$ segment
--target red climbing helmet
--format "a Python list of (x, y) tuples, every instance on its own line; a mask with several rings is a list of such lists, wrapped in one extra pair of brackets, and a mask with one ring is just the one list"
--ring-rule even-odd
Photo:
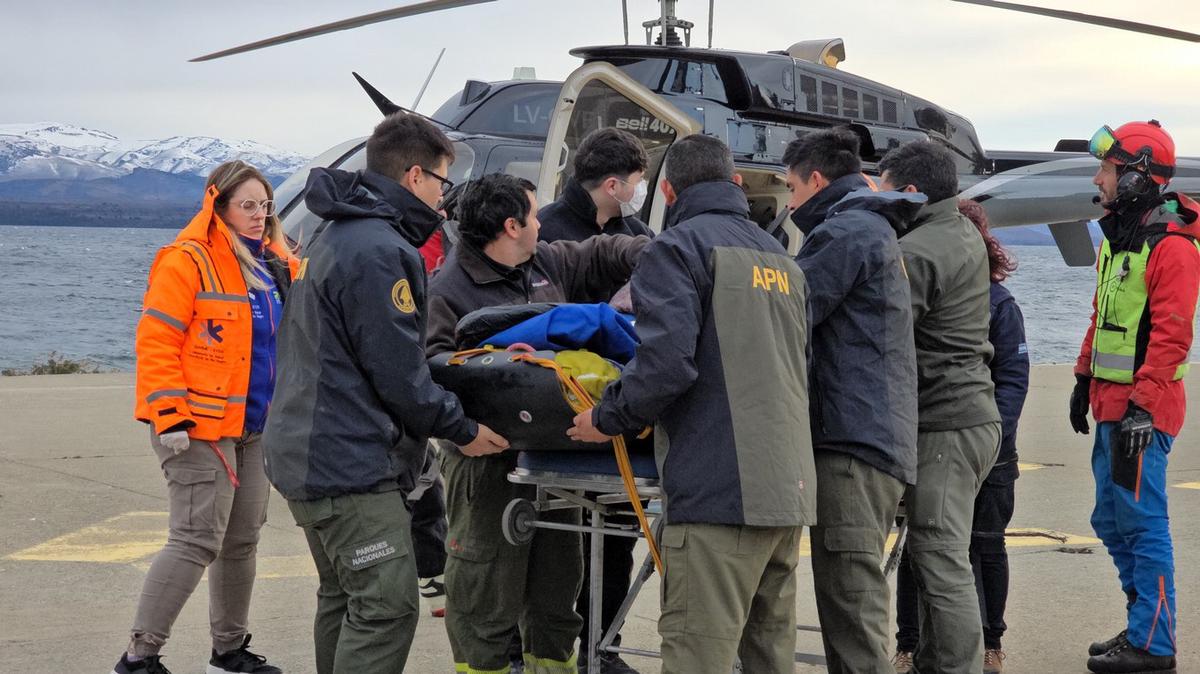
[(1158, 121), (1153, 119), (1146, 122), (1129, 122), (1114, 130), (1105, 125), (1094, 134), (1089, 144), (1089, 153), (1101, 160), (1109, 160), (1119, 165), (1133, 165), (1144, 170), (1160, 185), (1166, 185), (1174, 174), (1176, 161), (1174, 141)]

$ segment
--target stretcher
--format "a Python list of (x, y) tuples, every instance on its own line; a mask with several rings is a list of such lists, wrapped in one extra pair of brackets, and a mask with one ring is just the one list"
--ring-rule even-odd
[[(518, 546), (530, 542), (539, 528), (592, 533), (589, 553), (590, 571), (585, 581), (589, 588), (589, 633), (585, 645), (588, 668), (579, 674), (600, 674), (599, 653), (613, 653), (659, 658), (659, 652), (613, 644), (637, 597), (655, 570), (654, 558), (648, 553), (635, 574), (628, 592), (608, 630), (601, 633), (601, 617), (604, 540), (606, 536), (642, 538), (638, 525), (609, 522), (610, 516), (632, 514), (632, 505), (611, 450), (580, 452), (547, 452), (525, 451), (519, 453), (517, 467), (507, 477), (512, 483), (535, 486), (535, 500), (515, 499), (506, 506), (501, 524), (505, 540)], [(653, 517), (651, 527), (654, 537), (658, 536), (662, 528), (661, 491), (657, 467), (651, 453), (631, 452), (629, 456), (639, 497), (651, 501), (645, 512)], [(882, 565), (886, 576), (892, 574), (899, 564), (907, 529), (901, 507), (895, 538)], [(542, 521), (539, 516), (542, 512), (580, 507), (586, 515), (581, 525)], [(826, 660), (820, 654), (796, 653), (796, 662), (824, 665)], [(820, 633), (818, 626), (797, 625), (797, 631)]]

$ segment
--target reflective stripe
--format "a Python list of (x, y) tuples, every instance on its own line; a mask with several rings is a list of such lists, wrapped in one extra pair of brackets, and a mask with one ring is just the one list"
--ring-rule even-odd
[(218, 405), (214, 405), (205, 403), (201, 403), (191, 399), (186, 400), (190, 406), (196, 407), (201, 409), (205, 409), (217, 411), (222, 411), (225, 409), (224, 406)]
[(211, 292), (201, 292), (196, 294), (196, 299), (230, 301), (230, 302), (249, 303), (248, 297), (243, 295), (239, 295)]
[(146, 403), (151, 403), (161, 398), (168, 397), (182, 397), (186, 396), (186, 390), (180, 389), (165, 389), (152, 392), (146, 398)]
[(181, 321), (159, 310), (151, 308), (146, 308), (143, 313), (147, 316), (153, 317), (182, 332), (187, 330), (187, 325)]
[(1093, 363), (1095, 367), (1127, 371), (1131, 372), (1134, 368), (1135, 362), (1135, 357), (1108, 353), (1095, 353), (1093, 356)]
[(524, 653), (523, 658), (527, 670), (531, 670), (539, 673), (554, 674), (575, 674), (577, 670), (576, 656), (572, 655), (570, 659), (566, 661), (560, 661), (547, 658), (538, 658), (529, 653)]
[(247, 398), (244, 396), (231, 396), (226, 400), (230, 403), (237, 403), (244, 404), (247, 402)]
[(198, 254), (204, 265), (209, 281), (209, 287), (216, 291), (217, 288), (212, 269), (208, 259), (208, 255), (199, 245), (192, 242), (184, 242), (181, 246), (194, 249)]

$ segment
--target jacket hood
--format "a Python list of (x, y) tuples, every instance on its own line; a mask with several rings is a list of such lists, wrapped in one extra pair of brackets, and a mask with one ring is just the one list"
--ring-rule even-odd
[(350, 172), (333, 169), (318, 168), (312, 170), (307, 181), (305, 203), (310, 211), (325, 220), (338, 221), (371, 218), (386, 220), (414, 247), (420, 247), (437, 230), (444, 218), (398, 183), (383, 175), (366, 170)]
[(1200, 204), (1186, 195), (1179, 193), (1166, 193), (1157, 198), (1152, 207), (1142, 212), (1110, 211), (1098, 221), (1103, 234), (1114, 252), (1140, 250), (1147, 239), (1165, 232), (1178, 233), (1200, 240)]
[(1168, 221), (1168, 231), (1185, 234), (1194, 238), (1200, 239), (1200, 204), (1186, 195), (1179, 193), (1169, 193), (1164, 196), (1165, 202), (1159, 209), (1165, 212), (1162, 219)]
[(676, 201), (669, 208), (664, 225), (664, 229), (668, 228), (707, 212), (723, 212), (749, 218), (749, 206), (744, 192), (740, 186), (730, 181), (711, 181), (693, 185), (680, 192)]
[(899, 236), (907, 230), (909, 224), (917, 215), (928, 201), (928, 197), (922, 193), (902, 192), (877, 192), (867, 188), (861, 188), (848, 193), (828, 210), (828, 217), (832, 217), (844, 211), (853, 210), (864, 210), (878, 213), (886, 219)]
[(791, 215), (792, 221), (805, 236), (809, 235), (813, 229), (831, 215), (830, 208), (844, 198), (847, 194), (862, 189), (869, 189), (869, 182), (859, 173), (853, 173), (836, 179), (798, 208)]
[(223, 238), (226, 244), (232, 247), (232, 232), (216, 212), (215, 207), (215, 201), (221, 192), (214, 186), (208, 186), (200, 210), (176, 237), (176, 242), (190, 241), (197, 241), (212, 242), (214, 234)]

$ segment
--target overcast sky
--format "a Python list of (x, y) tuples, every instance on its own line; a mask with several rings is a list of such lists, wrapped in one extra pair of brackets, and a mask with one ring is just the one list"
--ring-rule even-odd
[[(442, 46), (448, 50), (419, 108), (429, 114), (469, 79), (509, 79), (515, 66), (534, 66), (540, 79), (561, 79), (580, 63), (566, 52), (574, 46), (622, 42), (620, 0), (509, 0), (384, 23), (207, 63), (187, 63), (188, 58), (301, 28), (411, 3), (404, 0), (256, 0), (184, 2), (174, 0), (40, 1), (2, 0), (0, 28), (0, 123), (57, 121), (103, 130), (127, 139), (196, 135), (255, 140), (312, 156), (343, 140), (367, 134), (379, 115), (349, 74), (356, 70), (401, 105), (410, 105)], [(970, 118), (986, 149), (1051, 149), (1059, 138), (1087, 138), (1099, 125), (1155, 117), (1175, 136), (1180, 155), (1200, 156), (1200, 45), (940, 0), (716, 0), (715, 46), (755, 52), (782, 49), (801, 39), (844, 37), (848, 58), (841, 68), (931, 100)], [(1200, 0), (1023, 0), (1031, 4), (1096, 13), (1200, 33)], [(629, 0), (632, 42), (644, 40), (640, 23), (658, 14), (655, 0)], [(708, 2), (680, 0), (679, 15), (697, 23), (693, 43), (704, 43)]]

